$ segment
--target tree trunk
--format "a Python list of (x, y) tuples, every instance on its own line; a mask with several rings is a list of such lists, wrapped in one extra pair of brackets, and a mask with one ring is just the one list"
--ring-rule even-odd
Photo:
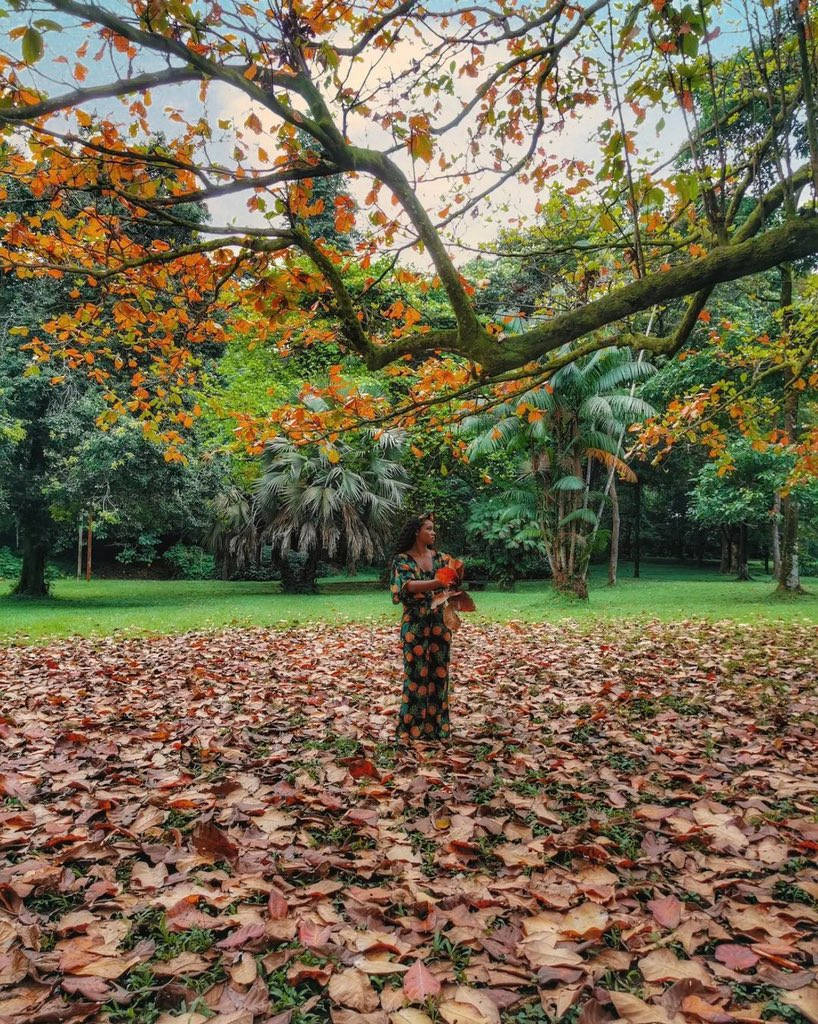
[(44, 496), (46, 467), (45, 460), (45, 406), (41, 410), (42, 419), (33, 426), (25, 442), (26, 446), (22, 461), (25, 468), (26, 487), (14, 497), (19, 502), (18, 515), (20, 546), (22, 561), (19, 579), (12, 592), (15, 596), (30, 598), (40, 598), (48, 595), (49, 589), (45, 576), (47, 558), (52, 525), (51, 515)]
[(777, 593), (796, 594), (805, 593), (800, 583), (798, 543), (798, 530), (799, 520), (797, 499), (791, 492), (781, 501), (782, 517), (782, 536), (780, 568), (778, 578)]
[(609, 586), (616, 586), (617, 577), (620, 525), (620, 520), (618, 496), (615, 478), (612, 478), (609, 491), (611, 502), (611, 537), (608, 582)]
[(302, 590), (314, 593), (317, 593), (317, 573), (321, 555), (321, 551), (317, 545), (309, 551), (303, 567), (301, 579), (302, 583)]
[(641, 481), (638, 477), (636, 482), (635, 499), (634, 531), (633, 554), (633, 574), (634, 578), (640, 578), (641, 538)]
[(730, 571), (731, 551), (731, 542), (730, 529), (724, 525), (720, 525), (721, 554), (719, 572), (726, 575)]
[[(797, 496), (789, 490), (781, 499), (782, 537), (777, 592), (789, 595), (803, 593), (800, 581), (798, 541), (799, 525), (799, 514)], [(791, 385), (787, 390), (784, 405), (783, 427), (788, 436), (790, 445), (797, 445), (799, 438), (799, 391)], [(783, 312), (782, 325), (785, 331), (789, 330), (792, 319), (793, 277), (791, 264), (781, 266), (781, 305)], [(792, 378), (792, 372), (788, 371), (788, 384)]]
[[(799, 512), (797, 496), (790, 491), (781, 497), (781, 545), (777, 592), (785, 594), (796, 594), (805, 593), (800, 583), (799, 558)], [(798, 434), (799, 392), (794, 388), (790, 388), (785, 399), (784, 426), (793, 444), (797, 442)]]
[(19, 580), (13, 590), (13, 594), (20, 597), (40, 598), (48, 595), (49, 589), (45, 577), (47, 550), (47, 545), (37, 536), (35, 531), (29, 532), (24, 523), (21, 532), (21, 544), (22, 562)]
[(773, 514), (771, 525), (771, 544), (773, 563), (773, 575), (776, 579), (780, 579), (781, 566), (780, 528), (781, 518), (781, 508), (782, 506), (780, 493), (776, 493), (774, 501)]
[(554, 585), (556, 590), (563, 594), (580, 598), (586, 600), (588, 596), (587, 580), (578, 574), (572, 574), (561, 572), (554, 576)]
[(92, 559), (93, 537), (93, 514), (89, 509), (87, 528), (87, 536), (86, 559), (85, 575), (86, 581), (90, 581), (92, 572)]
[(739, 527), (738, 533), (737, 554), (736, 560), (737, 570), (736, 581), (747, 581), (751, 580), (748, 565), (748, 547), (747, 543), (748, 533), (748, 527), (746, 522), (742, 522)]

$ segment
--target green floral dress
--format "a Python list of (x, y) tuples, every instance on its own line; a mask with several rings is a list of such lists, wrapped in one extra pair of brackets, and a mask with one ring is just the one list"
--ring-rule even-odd
[(397, 728), (397, 737), (423, 740), (447, 738), (450, 734), (448, 681), (451, 633), (444, 623), (442, 606), (431, 609), (432, 593), (412, 595), (405, 589), (408, 581), (432, 579), (437, 570), (447, 564), (447, 555), (435, 553), (432, 572), (424, 571), (409, 554), (398, 554), (393, 561), (391, 575), (391, 592), (393, 604), (403, 603), (404, 612), (401, 627), (405, 678)]

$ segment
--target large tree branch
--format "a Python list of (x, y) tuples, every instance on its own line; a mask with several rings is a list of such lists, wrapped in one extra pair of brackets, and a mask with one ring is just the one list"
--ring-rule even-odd
[(76, 90), (33, 104), (22, 106), (0, 107), (0, 121), (17, 123), (31, 120), (41, 116), (76, 107), (98, 99), (112, 98), (161, 86), (202, 79), (201, 73), (189, 67), (166, 69), (160, 72), (149, 73), (119, 80), (108, 84)]
[[(94, 4), (77, 2), (77, 0), (46, 0), (51, 7), (62, 12), (105, 27), (126, 39), (152, 51), (179, 58), (192, 68), (197, 70), (202, 78), (212, 78), (233, 86), (286, 122), (296, 127), (303, 127), (321, 137), (316, 126), (310, 124), (308, 119), (277, 99), (268, 88), (264, 88), (246, 75), (243, 70), (213, 61), (176, 39), (140, 29), (105, 9)], [(267, 84), (294, 91), (293, 82), (295, 76), (281, 72), (265, 72), (264, 80)]]
[[(783, 262), (818, 254), (818, 216), (794, 220), (741, 243), (715, 249), (703, 258), (673, 268), (666, 272), (652, 274), (582, 308), (562, 315), (539, 327), (507, 339), (484, 366), (491, 374), (519, 366), (536, 359), (603, 326), (620, 321), (655, 304), (664, 302), (774, 267)], [(665, 339), (661, 347), (651, 346), (654, 351), (670, 351), (672, 339)]]
[[(739, 244), (757, 235), (766, 219), (784, 202), (789, 190), (803, 187), (810, 179), (810, 166), (806, 165), (793, 174), (789, 180), (780, 182), (765, 194), (748, 217), (734, 233), (731, 244)], [(672, 335), (662, 340), (662, 352), (672, 357), (678, 353), (686, 342), (698, 321), (699, 315), (704, 309), (715, 285), (710, 285), (692, 295), (681, 321)]]
[(283, 251), (295, 243), (294, 235), (288, 232), (281, 232), (277, 238), (247, 238), (238, 235), (174, 248), (166, 252), (151, 253), (131, 260), (123, 259), (114, 266), (99, 266), (59, 263), (40, 259), (30, 262), (7, 256), (0, 262), (0, 269), (14, 270), (25, 269), (33, 271), (52, 270), (61, 274), (91, 277), (98, 281), (110, 280), (142, 267), (173, 263), (191, 255), (202, 254), (226, 248), (235, 248), (246, 251), (272, 253)]

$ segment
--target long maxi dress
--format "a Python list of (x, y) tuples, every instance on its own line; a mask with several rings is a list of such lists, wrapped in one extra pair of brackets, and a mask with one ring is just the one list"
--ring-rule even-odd
[(449, 667), (451, 632), (444, 623), (442, 606), (431, 609), (433, 593), (409, 594), (405, 585), (412, 580), (431, 580), (438, 569), (446, 565), (448, 555), (435, 553), (432, 571), (424, 571), (410, 554), (401, 553), (393, 559), (391, 575), (391, 592), (393, 604), (403, 603), (403, 610), (400, 632), (403, 650), (404, 672), (403, 696), (399, 712), (397, 728), (398, 739), (405, 738), (423, 740), (444, 739), (450, 735), (449, 709)]

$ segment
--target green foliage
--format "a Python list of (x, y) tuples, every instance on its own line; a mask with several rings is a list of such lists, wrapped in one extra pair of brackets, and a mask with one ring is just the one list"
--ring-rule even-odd
[(163, 553), (162, 560), (172, 567), (174, 578), (195, 580), (212, 579), (215, 575), (215, 562), (213, 556), (198, 545), (188, 545), (178, 542)]
[(19, 575), (21, 559), (16, 555), (7, 547), (0, 547), (0, 578), (9, 579), (14, 579)]
[[(513, 584), (516, 579), (547, 574), (547, 565), (543, 541), (539, 525), (529, 506), (510, 505), (506, 497), (498, 496), (478, 502), (473, 505), (466, 524), (467, 539), (470, 550), (480, 551), (484, 563), (491, 578), (505, 585)], [(468, 574), (473, 575), (475, 567), (470, 558), (468, 564)]]

